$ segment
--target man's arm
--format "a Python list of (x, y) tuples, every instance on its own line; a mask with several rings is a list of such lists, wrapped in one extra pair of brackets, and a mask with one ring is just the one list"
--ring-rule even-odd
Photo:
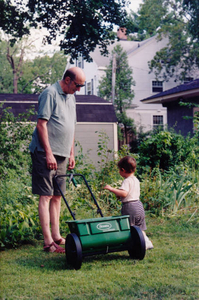
[(70, 170), (74, 169), (75, 165), (75, 161), (74, 148), (74, 144), (75, 138), (73, 138), (73, 141), (70, 153), (69, 163), (68, 168), (68, 170)]
[(57, 163), (55, 158), (52, 152), (50, 145), (48, 136), (47, 123), (48, 121), (44, 119), (38, 119), (37, 123), (37, 127), (40, 143), (41, 141), (42, 146), (44, 149), (46, 154), (46, 158), (47, 168), (50, 169), (57, 169)]

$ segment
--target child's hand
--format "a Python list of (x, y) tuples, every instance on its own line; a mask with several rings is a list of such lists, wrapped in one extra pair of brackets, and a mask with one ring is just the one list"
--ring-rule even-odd
[(109, 190), (111, 190), (111, 186), (109, 185), (105, 185), (104, 189), (111, 191)]

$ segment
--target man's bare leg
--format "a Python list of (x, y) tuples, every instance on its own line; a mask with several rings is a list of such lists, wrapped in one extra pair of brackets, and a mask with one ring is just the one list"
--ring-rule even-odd
[(44, 240), (44, 245), (50, 245), (53, 241), (53, 240), (50, 229), (50, 220), (49, 205), (50, 201), (52, 197), (53, 196), (40, 196), (39, 203), (39, 217), (42, 229)]
[[(62, 238), (60, 234), (60, 230), (59, 221), (60, 217), (61, 201), (61, 196), (53, 196), (50, 202), (50, 219), (51, 227), (52, 237), (54, 241), (57, 241), (61, 239)], [(63, 239), (63, 243), (65, 242)]]

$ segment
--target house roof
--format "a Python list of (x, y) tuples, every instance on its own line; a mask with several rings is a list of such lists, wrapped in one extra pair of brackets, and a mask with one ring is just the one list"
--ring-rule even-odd
[(110, 57), (112, 56), (112, 52), (115, 46), (117, 45), (121, 45), (123, 49), (123, 51), (126, 51), (127, 55), (129, 55), (136, 50), (146, 44), (152, 40), (156, 38), (156, 36), (154, 36), (146, 40), (139, 42), (141, 41), (131, 41), (123, 40), (117, 41), (107, 46), (109, 47), (107, 47), (109, 54), (106, 56), (102, 56), (100, 52), (100, 48), (98, 45), (95, 49), (94, 52), (91, 53), (91, 56), (93, 60), (97, 65), (99, 67), (105, 67), (109, 65), (110, 61)]
[(181, 98), (187, 100), (185, 99), (191, 98), (195, 98), (196, 96), (196, 101), (198, 101), (199, 103), (199, 79), (197, 79), (184, 84), (183, 84), (173, 88), (157, 94), (147, 98), (140, 100), (145, 103), (153, 103), (151, 104), (158, 103), (162, 103), (162, 104), (170, 102), (175, 101)]
[(90, 104), (94, 103), (96, 104), (111, 105), (113, 104), (100, 97), (93, 95), (75, 95), (77, 105), (78, 104), (84, 104), (82, 103)]
[[(96, 123), (100, 122), (107, 123), (113, 123), (117, 122), (117, 120), (113, 105), (102, 98), (92, 95), (75, 95), (76, 99), (77, 122), (81, 122)], [(32, 108), (35, 110), (35, 115), (30, 119), (33, 121), (37, 119), (37, 114), (36, 114), (38, 107), (38, 95), (34, 94), (0, 94), (0, 104), (3, 103), (3, 108), (10, 107), (12, 112), (16, 117), (19, 113), (23, 113)], [(0, 106), (0, 114), (2, 109)]]

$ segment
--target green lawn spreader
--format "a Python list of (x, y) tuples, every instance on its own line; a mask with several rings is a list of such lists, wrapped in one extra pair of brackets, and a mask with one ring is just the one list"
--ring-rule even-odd
[[(122, 216), (118, 216), (104, 217), (100, 208), (85, 178), (82, 174), (68, 174), (56, 176), (54, 179), (57, 185), (69, 211), (73, 219), (72, 221), (67, 221), (70, 232), (66, 237), (65, 250), (67, 263), (73, 266), (77, 270), (81, 268), (83, 257), (114, 252), (127, 251), (132, 259), (142, 260), (145, 255), (145, 240), (142, 232), (140, 228), (136, 226), (130, 226), (128, 215)], [(76, 220), (75, 216), (69, 206), (67, 201), (58, 184), (56, 178), (61, 177), (70, 177), (69, 182), (73, 182), (75, 185), (75, 176), (81, 176), (83, 179), (92, 197), (97, 208), (97, 211), (102, 217), (88, 219)]]

